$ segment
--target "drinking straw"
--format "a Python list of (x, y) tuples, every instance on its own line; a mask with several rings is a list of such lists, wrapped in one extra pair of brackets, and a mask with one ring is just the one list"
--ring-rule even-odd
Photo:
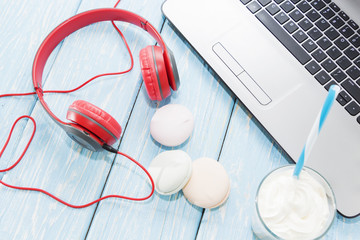
[(307, 138), (306, 142), (304, 146), (301, 154), (295, 167), (293, 174), (293, 176), (298, 178), (306, 160), (307, 160), (313, 146), (317, 139), (321, 129), (328, 114), (341, 88), (337, 85), (332, 85), (329, 90), (328, 94), (324, 103), (321, 110), (318, 115)]

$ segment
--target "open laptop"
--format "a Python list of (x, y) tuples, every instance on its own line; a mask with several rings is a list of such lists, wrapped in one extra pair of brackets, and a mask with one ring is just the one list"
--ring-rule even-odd
[(335, 193), (339, 212), (344, 216), (353, 217), (360, 214), (360, 54), (360, 0), (180, 0), (167, 0), (162, 8), (164, 14), (214, 70), (291, 157), (295, 161), (297, 161), (312, 125), (326, 97), (328, 87), (332, 84), (338, 84), (342, 90), (328, 117), (306, 164), (318, 171), (329, 181)]

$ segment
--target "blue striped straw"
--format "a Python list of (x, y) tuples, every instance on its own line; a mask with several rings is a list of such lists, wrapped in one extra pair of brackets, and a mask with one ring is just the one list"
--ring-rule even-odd
[(332, 85), (330, 88), (326, 99), (321, 110), (318, 115), (316, 120), (313, 125), (304, 147), (296, 165), (293, 174), (293, 176), (298, 178), (306, 160), (307, 160), (313, 146), (321, 130), (327, 116), (340, 90), (340, 87), (336, 85)]

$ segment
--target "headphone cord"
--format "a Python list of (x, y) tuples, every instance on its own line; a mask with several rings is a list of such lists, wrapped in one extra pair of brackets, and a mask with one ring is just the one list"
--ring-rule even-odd
[[(104, 149), (121, 155), (127, 158), (133, 162), (143, 170), (146, 174), (150, 180), (152, 187), (151, 193), (148, 196), (140, 198), (124, 196), (120, 195), (107, 195), (91, 202), (81, 205), (75, 205), (68, 203), (52, 194), (42, 189), (36, 188), (24, 187), (14, 186), (6, 183), (1, 180), (0, 181), (1, 184), (7, 187), (18, 190), (22, 190), (40, 192), (67, 206), (73, 208), (79, 209), (80, 208), (85, 208), (90, 206), (103, 200), (110, 198), (118, 198), (135, 201), (143, 201), (149, 199), (153, 194), (155, 189), (155, 185), (153, 180), (149, 172), (138, 162), (134, 159), (128, 155), (117, 150), (108, 145), (104, 145)], [(11, 129), (8, 137), (0, 153), (0, 158), (5, 150), (11, 138), (14, 129), (17, 123), (22, 119), (26, 118), (32, 121), (34, 126), (32, 134), (27, 144), (19, 158), (14, 164), (7, 168), (0, 171), (0, 172), (6, 172), (16, 167), (22, 159), (29, 147), (32, 141), (36, 131), (36, 123), (34, 119), (30, 116), (25, 116), (25, 115), (18, 118), (14, 123)]]
[[(15, 186), (8, 184), (4, 182), (0, 179), (0, 184), (13, 189), (40, 192), (69, 207), (78, 209), (88, 207), (103, 200), (110, 198), (118, 198), (135, 201), (143, 201), (149, 199), (153, 194), (155, 189), (155, 185), (153, 180), (151, 176), (144, 166), (128, 155), (117, 150), (108, 145), (104, 145), (104, 149), (111, 152), (122, 155), (132, 161), (144, 171), (150, 180), (152, 187), (151, 193), (147, 196), (142, 198), (129, 197), (120, 195), (107, 195), (91, 202), (86, 204), (80, 205), (75, 205), (68, 203), (64, 201), (52, 194), (44, 190), (38, 188), (22, 187)], [(86, 85), (92, 81), (103, 76), (116, 75), (124, 74), (131, 71), (134, 65), (134, 61), (132, 53), (126, 40), (124, 36), (117, 26), (115, 24), (113, 20), (112, 22), (113, 26), (119, 34), (124, 42), (130, 57), (131, 61), (130, 68), (124, 71), (111, 73), (106, 73), (97, 75), (91, 78), (79, 86), (73, 89), (67, 90), (49, 90), (43, 92), (45, 93), (70, 93), (78, 90)], [(26, 118), (32, 121), (34, 126), (32, 134), (24, 150), (17, 161), (12, 165), (6, 169), (0, 170), (0, 173), (9, 171), (17, 166), (24, 156), (28, 149), (32, 141), (36, 131), (36, 123), (34, 119), (30, 116), (25, 115), (18, 118), (14, 123), (11, 129), (8, 137), (0, 153), (0, 158), (5, 150), (11, 138), (11, 136), (16, 125), (20, 120)], [(35, 95), (37, 92), (30, 92), (26, 93), (22, 93), (4, 94), (0, 95), (0, 98), (4, 97), (15, 96), (22, 96)], [(115, 9), (121, 0), (118, 0), (114, 6)]]

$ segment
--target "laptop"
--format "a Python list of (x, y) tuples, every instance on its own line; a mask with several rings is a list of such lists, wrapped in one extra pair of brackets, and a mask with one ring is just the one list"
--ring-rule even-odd
[(162, 7), (163, 13), (185, 38), (267, 130), (289, 155), (293, 160), (297, 161), (312, 125), (326, 97), (329, 86), (335, 83), (341, 87), (341, 92), (333, 106), (310, 155), (306, 165), (320, 172), (331, 184), (336, 197), (338, 211), (345, 217), (354, 217), (360, 214), (360, 27), (360, 0), (179, 0), (167, 0)]

